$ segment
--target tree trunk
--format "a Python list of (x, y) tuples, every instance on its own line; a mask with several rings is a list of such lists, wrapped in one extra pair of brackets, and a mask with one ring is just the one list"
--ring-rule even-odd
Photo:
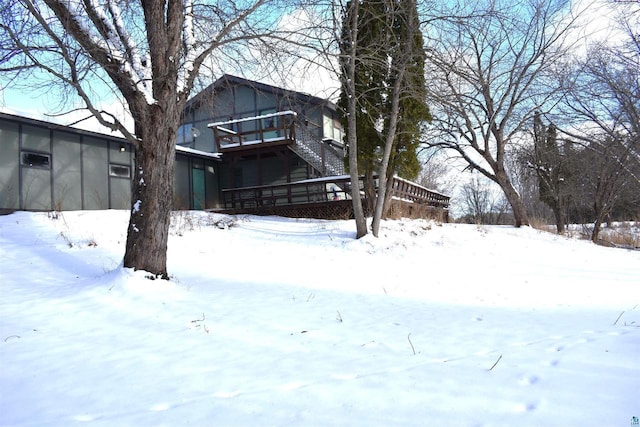
[(566, 224), (563, 200), (561, 196), (558, 196), (554, 205), (553, 209), (552, 209), (556, 220), (556, 224), (557, 234), (563, 234), (565, 230)]
[[(592, 234), (591, 239), (593, 243), (598, 243), (600, 240), (600, 233), (603, 225), (607, 216), (610, 210), (606, 206), (606, 202), (603, 202), (596, 194), (596, 199), (594, 202), (594, 211), (596, 218), (594, 224), (594, 228)], [(600, 185), (598, 189), (602, 188)]]
[(366, 204), (367, 208), (366, 215), (373, 215), (377, 194), (375, 186), (375, 182), (372, 171), (367, 171), (364, 176), (364, 188)]
[(600, 238), (599, 236), (602, 228), (602, 220), (598, 217), (594, 223), (594, 227), (592, 233), (591, 240), (592, 242), (597, 244), (599, 242)]
[(389, 114), (389, 125), (385, 139), (385, 144), (378, 175), (379, 179), (378, 192), (372, 223), (372, 234), (378, 238), (380, 225), (385, 205), (387, 190), (387, 177), (390, 160), (395, 141), (397, 125), (400, 113), (400, 109), (399, 105), (403, 79), (407, 64), (406, 60), (403, 60), (398, 68), (391, 98), (391, 108)]
[[(356, 225), (356, 238), (358, 239), (365, 236), (367, 233), (366, 217), (364, 211), (360, 192), (357, 159), (357, 144), (355, 120), (354, 118), (352, 127), (351, 120), (349, 123), (350, 130), (348, 139), (349, 139), (350, 148), (349, 155), (349, 161), (351, 184), (351, 194), (354, 217)], [(353, 107), (348, 109), (355, 115), (355, 101)]]
[(529, 226), (529, 220), (525, 205), (516, 189), (514, 188), (505, 171), (503, 169), (495, 172), (496, 181), (502, 189), (512, 209), (514, 217), (514, 222), (516, 227), (525, 226)]
[(173, 174), (175, 155), (175, 136), (173, 130), (178, 128), (179, 115), (157, 114), (158, 105), (148, 106), (151, 113), (147, 115), (146, 123), (141, 123), (136, 126), (140, 140), (135, 155), (135, 169), (132, 180), (132, 207), (127, 236), (126, 249), (124, 259), (124, 267), (147, 271), (154, 277), (168, 279), (167, 266), (167, 247), (173, 198)]
[(385, 194), (385, 199), (383, 207), (382, 218), (387, 219), (390, 208), (392, 203), (393, 195), (394, 176), (387, 177), (387, 182)]
[(359, 239), (367, 234), (366, 219), (363, 208), (359, 185), (357, 135), (357, 103), (355, 87), (355, 80), (357, 55), (358, 33), (358, 16), (359, 2), (356, 1), (351, 3), (348, 7), (352, 8), (350, 12), (351, 24), (349, 42), (349, 50), (345, 65), (347, 78), (343, 83), (348, 94), (347, 112), (348, 116), (348, 134), (347, 136), (349, 148), (349, 166), (351, 182), (351, 192), (353, 212), (356, 224), (356, 238)]

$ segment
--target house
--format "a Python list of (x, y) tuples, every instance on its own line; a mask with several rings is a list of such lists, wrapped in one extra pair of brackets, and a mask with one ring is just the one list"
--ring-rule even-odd
[[(134, 157), (133, 149), (126, 139), (5, 113), (0, 113), (0, 211), (27, 210), (39, 211), (64, 210), (131, 209), (131, 181)], [(205, 207), (207, 196), (212, 202), (217, 199), (217, 185), (214, 172), (217, 155), (188, 149), (177, 148), (174, 186), (182, 191), (177, 197), (196, 209)], [(185, 175), (185, 170), (199, 171), (195, 179)], [(200, 191), (205, 185), (209, 192)]]
[[(221, 161), (218, 165), (219, 200), (216, 207), (230, 212), (245, 212), (299, 216), (345, 217), (350, 215), (352, 209), (350, 199), (351, 181), (345, 170), (344, 132), (336, 105), (327, 100), (230, 75), (224, 75), (189, 101), (185, 108), (178, 145), (218, 153)], [(440, 217), (445, 217), (450, 197), (429, 190), (409, 181), (394, 177), (393, 190), (396, 201), (392, 207), (397, 210), (402, 206), (402, 215), (426, 216), (437, 210)]]
[[(182, 125), (179, 130), (179, 146), (220, 154), (218, 169), (219, 198), (217, 204), (207, 208), (230, 209), (254, 209), (283, 204), (291, 205), (300, 202), (327, 201), (326, 187), (334, 188), (337, 195), (338, 185), (332, 182), (312, 184), (308, 182), (304, 187), (291, 188), (290, 183), (345, 175), (343, 133), (337, 107), (329, 101), (303, 93), (292, 91), (230, 75), (224, 75), (189, 101), (184, 110)], [(347, 199), (344, 184), (339, 192), (342, 199)]]
[[(225, 75), (188, 101), (185, 107), (177, 141), (174, 171), (174, 209), (203, 209), (238, 213), (243, 212), (292, 216), (349, 217), (351, 211), (350, 191), (352, 183), (345, 171), (343, 131), (336, 106), (327, 100), (230, 75)], [(0, 209), (15, 210), (129, 209), (134, 151), (125, 139), (6, 114), (0, 114)], [(397, 203), (409, 206), (402, 213), (424, 216), (427, 211), (447, 212), (449, 197), (396, 177), (393, 188)]]
[[(183, 123), (180, 129), (179, 145), (203, 151), (222, 153), (223, 161), (221, 167), (221, 187), (225, 188), (275, 184), (322, 176), (344, 174), (343, 132), (336, 106), (327, 100), (230, 75), (224, 75), (189, 101), (185, 107)], [(224, 125), (230, 131), (239, 133), (246, 140), (261, 141), (244, 147), (233, 147), (224, 144), (208, 125), (213, 123)], [(297, 138), (301, 143), (284, 147), (275, 141), (283, 132), (287, 122), (294, 125)]]

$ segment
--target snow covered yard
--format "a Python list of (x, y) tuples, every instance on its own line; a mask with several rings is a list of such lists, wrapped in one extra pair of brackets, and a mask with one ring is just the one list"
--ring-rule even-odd
[(347, 221), (294, 220), (271, 217), (242, 217), (228, 230), (213, 225), (231, 218), (197, 212), (176, 214), (169, 249), (170, 282), (145, 280), (144, 273), (121, 269), (128, 211), (67, 212), (55, 218), (45, 213), (18, 213), (0, 217), (0, 426), (512, 426), (629, 426), (640, 413), (640, 252), (607, 248), (526, 228), (445, 224), (407, 220), (383, 222), (382, 238), (353, 239), (355, 225)]

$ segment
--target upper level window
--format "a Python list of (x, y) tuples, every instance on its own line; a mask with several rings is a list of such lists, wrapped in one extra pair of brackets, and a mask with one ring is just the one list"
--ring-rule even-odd
[(178, 130), (177, 145), (190, 145), (195, 143), (195, 141), (200, 134), (200, 130), (195, 127), (191, 124), (184, 124), (179, 127)]
[(22, 165), (33, 167), (48, 168), (50, 167), (50, 155), (46, 154), (37, 153), (31, 152), (22, 152), (22, 156), (21, 161)]

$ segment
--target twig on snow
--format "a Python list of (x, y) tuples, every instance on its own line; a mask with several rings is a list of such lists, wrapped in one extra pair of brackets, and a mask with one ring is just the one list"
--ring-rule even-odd
[(205, 315), (203, 312), (202, 317), (202, 319), (199, 319), (191, 320), (191, 323), (203, 322), (205, 319)]
[(502, 356), (502, 354), (501, 354), (496, 361), (491, 367), (488, 371), (492, 371), (499, 362), (501, 360)]
[(625, 313), (624, 309), (620, 314), (616, 320), (613, 324), (614, 327), (623, 315)]
[(412, 349), (414, 355), (416, 355), (416, 352), (413, 344), (410, 338), (411, 333), (409, 333), (407, 338), (410, 345)]

